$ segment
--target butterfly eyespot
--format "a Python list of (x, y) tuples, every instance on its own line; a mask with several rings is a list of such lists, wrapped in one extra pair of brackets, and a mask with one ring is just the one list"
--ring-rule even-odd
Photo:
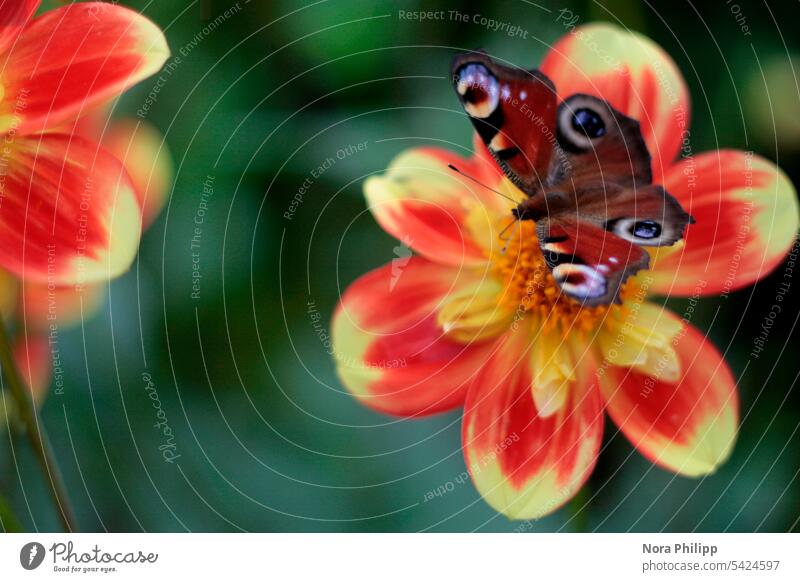
[(651, 219), (637, 220), (634, 218), (617, 218), (607, 222), (605, 228), (620, 237), (636, 244), (646, 246), (662, 246), (665, 244), (671, 244), (675, 240), (670, 238), (671, 231), (669, 226), (666, 226), (662, 223)]
[(592, 149), (596, 141), (607, 134), (613, 120), (607, 104), (603, 101), (594, 97), (579, 94), (569, 98), (561, 104), (558, 115), (558, 138), (561, 145), (568, 151), (584, 151)]
[(456, 89), (462, 100), (466, 111), (473, 118), (485, 119), (493, 113), (499, 104), (500, 96), (500, 84), (484, 65), (479, 63), (470, 63), (463, 66), (455, 73)]
[(646, 220), (644, 221), (639, 221), (634, 223), (630, 231), (633, 236), (644, 239), (653, 239), (657, 238), (661, 235), (662, 229), (660, 225), (656, 222), (651, 220)]
[(583, 133), (589, 138), (594, 139), (605, 135), (606, 131), (605, 123), (599, 114), (595, 111), (589, 108), (582, 108), (575, 111), (572, 117), (571, 124), (574, 129)]

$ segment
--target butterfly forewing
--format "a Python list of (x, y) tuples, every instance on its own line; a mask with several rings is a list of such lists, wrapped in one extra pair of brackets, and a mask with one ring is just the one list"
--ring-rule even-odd
[(452, 76), (454, 88), (477, 132), (507, 176), (521, 189), (530, 195), (540, 192), (549, 179), (553, 168), (552, 161), (556, 138), (553, 132), (557, 109), (557, 102), (554, 85), (540, 71), (529, 71), (508, 67), (495, 62), (484, 53), (469, 53), (456, 58), (453, 64)]

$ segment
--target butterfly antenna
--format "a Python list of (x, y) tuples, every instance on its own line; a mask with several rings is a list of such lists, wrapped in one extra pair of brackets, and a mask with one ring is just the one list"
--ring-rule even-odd
[(452, 164), (448, 164), (448, 168), (452, 170), (477, 184), (487, 189), (512, 202), (517, 206), (518, 202), (509, 196), (502, 193), (484, 184), (475, 178), (466, 174)]

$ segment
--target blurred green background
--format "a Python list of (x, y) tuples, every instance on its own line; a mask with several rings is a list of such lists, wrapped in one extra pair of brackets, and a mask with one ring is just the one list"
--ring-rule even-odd
[[(425, 503), (425, 493), (457, 478), (464, 469), (460, 448), (460, 411), (423, 420), (399, 420), (368, 411), (342, 389), (306, 306), (314, 301), (325, 331), (341, 290), (361, 274), (392, 259), (395, 242), (378, 227), (365, 208), (360, 184), (406, 147), (449, 140), (453, 149), (470, 148), (471, 130), (448, 83), (449, 62), (456, 51), (481, 47), (522, 66), (534, 66), (564, 30), (558, 11), (569, 8), (582, 22), (613, 20), (651, 36), (671, 54), (685, 75), (693, 96), (692, 149), (697, 152), (723, 146), (751, 149), (775, 161), (800, 184), (800, 101), (795, 69), (800, 53), (796, 3), (727, 2), (690, 3), (505, 1), (476, 3), (427, 1), (424, 9), (455, 9), (521, 25), (528, 39), (448, 20), (419, 23), (398, 19), (398, 10), (419, 10), (424, 2), (342, 1), (199, 2), (124, 1), (162, 26), (178, 57), (146, 118), (162, 130), (175, 159), (177, 178), (169, 205), (146, 235), (133, 271), (111, 284), (109, 302), (101, 314), (60, 337), (66, 386), (63, 396), (51, 393), (42, 411), (85, 531), (513, 531), (521, 527), (487, 507), (469, 482)], [(753, 288), (704, 301), (693, 323), (709, 332), (740, 379), (743, 423), (733, 458), (716, 474), (699, 481), (682, 478), (653, 467), (609, 426), (599, 464), (585, 489), (569, 505), (548, 518), (521, 526), (528, 531), (797, 531), (800, 503), (796, 311), (777, 319), (762, 357), (750, 360), (752, 341), (773, 302), (781, 269)], [(5, 441), (0, 448), (0, 490), (24, 530), (60, 528), (40, 471), (22, 435), (14, 435), (16, 458)], [(336, 163), (311, 185), (290, 221), (283, 217), (309, 173), (340, 149), (363, 141), (367, 148)], [(166, 463), (158, 447), (164, 443), (142, 374), (150, 374), (174, 438), (177, 461)], [(199, 297), (192, 297), (192, 239), (205, 181), (213, 186), (201, 224)], [(142, 83), (120, 99), (114, 115), (135, 116), (154, 86), (155, 77)], [(787, 304), (797, 304), (800, 284), (794, 284)], [(671, 299), (670, 306), (682, 313), (688, 302)], [(742, 17), (752, 34), (742, 34)]]

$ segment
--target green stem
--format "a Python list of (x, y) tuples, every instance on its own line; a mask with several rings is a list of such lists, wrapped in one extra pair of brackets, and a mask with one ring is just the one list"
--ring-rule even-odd
[(66, 488), (52, 448), (47, 437), (44, 427), (40, 420), (30, 391), (23, 380), (18, 370), (4, 320), (0, 313), (0, 366), (5, 377), (6, 384), (16, 404), (18, 411), (35, 454), (47, 478), (50, 490), (59, 511), (59, 516), (66, 532), (76, 532), (77, 528), (73, 509), (66, 492)]
[(23, 533), (22, 527), (19, 521), (12, 511), (10, 505), (2, 495), (0, 495), (0, 533)]

